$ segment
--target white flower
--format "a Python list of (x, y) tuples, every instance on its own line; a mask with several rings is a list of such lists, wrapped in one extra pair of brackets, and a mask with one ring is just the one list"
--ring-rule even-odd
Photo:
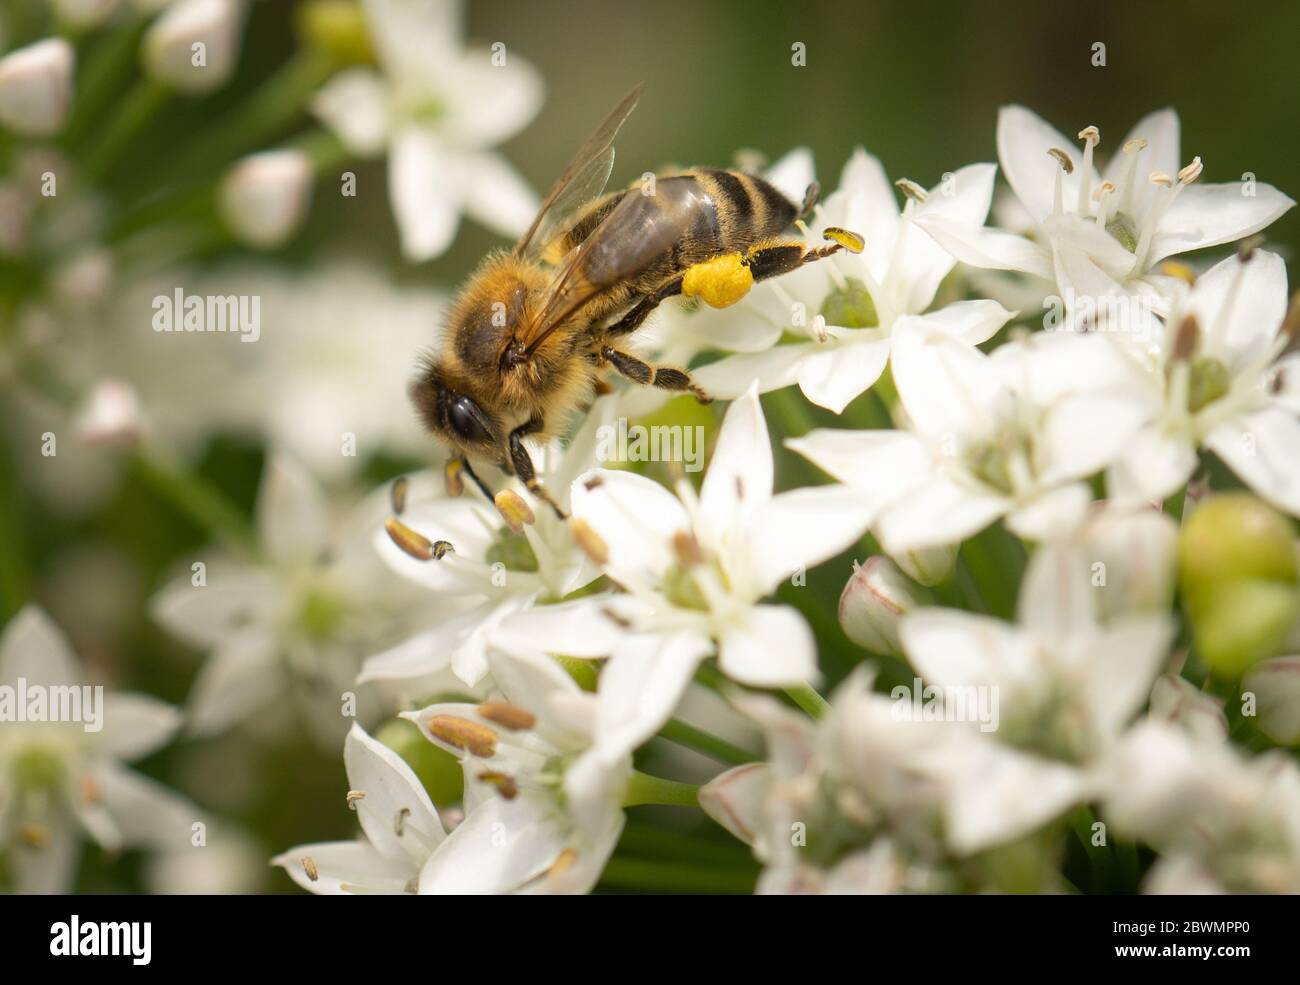
[(975, 851), (1022, 835), (1104, 788), (1104, 766), (1146, 697), (1168, 651), (1173, 629), (1166, 613), (1130, 614), (1099, 623), (1088, 557), (1070, 542), (1041, 545), (1031, 560), (1019, 597), (1017, 625), (984, 616), (948, 609), (917, 609), (903, 618), (900, 637), (912, 665), (928, 684), (948, 689), (988, 688), (997, 698), (999, 713), (995, 738), (962, 747), (962, 754), (948, 756), (949, 780), (945, 804), (948, 838), (958, 851)]
[(100, 382), (93, 389), (77, 421), (77, 435), (79, 440), (92, 444), (132, 444), (138, 440), (145, 428), (137, 397), (133, 388), (123, 380), (108, 379)]
[(0, 124), (22, 136), (47, 137), (56, 133), (64, 122), (72, 93), (75, 56), (71, 44), (60, 38), (40, 41), (0, 57)]
[(181, 721), (174, 708), (144, 694), (102, 691), (102, 703), (93, 716), (90, 704), (80, 703), (83, 721), (41, 721), (12, 719), (25, 684), (30, 712), (30, 695), (42, 690), (49, 709), (56, 698), (55, 688), (80, 690), (90, 687), (64, 636), (41, 610), (29, 605), (11, 619), (0, 638), (0, 685), (10, 694), (7, 719), (0, 728), (0, 844), (6, 848), (6, 865), (18, 893), (57, 893), (70, 891), (75, 874), (80, 840), (85, 833), (109, 852), (136, 845), (153, 849), (178, 848), (190, 844), (193, 823), (202, 819), (197, 809), (163, 786), (124, 767), (168, 743)]
[(190, 694), (187, 725), (193, 734), (211, 734), (226, 730), (269, 705), (287, 700), (294, 702), (322, 741), (333, 743), (344, 730), (343, 694), (354, 689), (354, 678), (364, 656), (437, 616), (438, 608), (386, 571), (374, 556), (366, 537), (376, 507), (364, 503), (342, 527), (333, 524), (328, 501), (313, 479), (290, 457), (272, 454), (257, 501), (257, 533), (263, 556), (255, 561), (219, 556), (204, 558), (201, 576), (191, 571), (164, 588), (152, 602), (153, 616), (175, 636), (209, 653)]
[[(399, 682), (408, 690), (432, 678), (444, 681), (449, 671), (463, 686), (478, 687), (487, 673), (488, 649), (495, 642), (507, 647), (511, 638), (567, 656), (604, 656), (614, 633), (604, 620), (597, 620), (594, 631), (577, 622), (591, 600), (569, 604), (560, 601), (593, 581), (601, 573), (576, 544), (568, 527), (546, 508), (534, 512), (532, 521), (513, 531), (495, 506), (484, 501), (475, 485), (465, 476), (462, 496), (446, 496), (442, 478), (426, 473), (412, 487), (399, 522), (432, 545), (443, 543), (451, 546), (440, 558), (418, 559), (401, 548), (386, 529), (376, 529), (372, 543), (391, 570), (444, 599), (455, 599), (461, 608), (411, 638), (366, 660), (360, 679)], [(591, 411), (566, 449), (556, 440), (543, 449), (538, 474), (566, 509), (572, 479), (592, 459), (599, 429), (614, 411), (615, 401), (603, 397)], [(504, 492), (523, 496), (523, 486), (513, 478)]]
[(919, 223), (958, 259), (974, 266), (1018, 271), (1054, 282), (1068, 307), (1080, 297), (1096, 298), (1110, 294), (1160, 294), (1165, 288), (1151, 272), (1166, 257), (1233, 241), (1263, 229), (1295, 204), (1289, 197), (1265, 183), (1195, 184), (1203, 168), (1198, 157), (1185, 166), (1179, 157), (1179, 120), (1173, 109), (1152, 112), (1137, 123), (1099, 176), (1092, 158), (1101, 137), (1094, 126), (1078, 134), (1084, 145), (1081, 160), (1073, 160), (1067, 149), (1073, 143), (1032, 112), (1020, 106), (1006, 106), (999, 112), (997, 141), (1001, 166), (1015, 194), (1037, 227), (1035, 239), (995, 229), (972, 230), (939, 218), (917, 218)]
[(856, 570), (846, 584), (839, 602), (839, 621), (847, 636), (858, 645), (875, 653), (901, 655), (898, 627), (903, 615), (915, 606), (914, 587), (893, 562), (886, 557), (877, 555), (870, 558)]
[(1102, 816), (1120, 832), (1149, 844), (1161, 854), (1144, 887), (1147, 892), (1195, 892), (1300, 893), (1300, 772), (1293, 761), (1276, 752), (1246, 759), (1226, 742), (1198, 737), (1165, 723), (1146, 721), (1135, 727), (1116, 750), (1111, 767), (1113, 778)]
[(220, 188), (220, 204), (225, 221), (242, 241), (260, 249), (271, 249), (286, 243), (297, 230), (305, 216), (310, 199), (314, 175), (308, 155), (293, 149), (282, 149), (249, 155), (232, 165)]
[(1203, 275), (1162, 326), (1152, 319), (1155, 344), (1143, 352), (1124, 347), (1142, 371), (1140, 391), (1150, 407), (1149, 420), (1118, 457), (1107, 477), (1110, 494), (1160, 500), (1187, 482), (1197, 465), (1197, 449), (1204, 446), (1219, 456), (1244, 483), (1269, 502), (1292, 515), (1300, 515), (1300, 358), (1294, 329), (1285, 329), (1287, 281), (1285, 264), (1277, 254), (1257, 250), (1246, 262), (1235, 256), (1225, 259)]
[(543, 653), (511, 654), (494, 649), (490, 667), (501, 698), (480, 704), (442, 703), (402, 715), (416, 723), (428, 739), (462, 760), (465, 780), (465, 819), (425, 864), (419, 880), (420, 893), (585, 893), (594, 886), (620, 835), (624, 820), (622, 803), (631, 773), (630, 752), (602, 748), (600, 737), (594, 733), (595, 703), (553, 659)]
[(1256, 697), (1259, 729), (1280, 745), (1293, 746), (1300, 742), (1300, 655), (1293, 654), (1264, 660), (1252, 667), (1243, 679), (1242, 687), (1243, 693), (1253, 693)]
[(422, 865), (446, 838), (443, 822), (416, 775), (398, 754), (366, 733), (359, 725), (353, 724), (344, 743), (344, 760), (349, 786), (348, 804), (355, 810), (366, 839), (299, 845), (273, 858), (271, 863), (280, 866), (303, 888), (321, 895), (415, 893)]
[(802, 616), (791, 606), (763, 602), (786, 577), (837, 554), (859, 537), (871, 519), (870, 509), (853, 489), (801, 489), (773, 496), (773, 462), (766, 425), (755, 389), (729, 407), (699, 495), (683, 480), (676, 496), (652, 480), (629, 472), (596, 469), (579, 478), (572, 489), (573, 516), (589, 526), (604, 544), (604, 571), (627, 592), (590, 604), (594, 618), (605, 611), (625, 631), (602, 675), (599, 721), (622, 732), (627, 749), (635, 748), (667, 720), (701, 659), (716, 649), (722, 671), (737, 681), (759, 687), (795, 686), (817, 677), (814, 639)]
[(523, 233), (538, 206), (534, 194), (502, 157), (488, 149), (514, 135), (532, 119), (540, 105), (543, 87), (535, 70), (511, 50), (464, 49), (459, 22), (460, 4), (445, 0), (365, 0), (365, 10), (383, 73), (356, 67), (337, 74), (318, 94), (312, 108), (354, 154), (373, 156), (387, 148), (389, 193), (406, 257), (415, 262), (441, 255), (453, 239), (462, 210), (494, 230), (513, 236)]
[[(916, 224), (921, 216), (940, 216), (959, 227), (978, 231), (988, 213), (995, 168), (990, 164), (971, 165), (949, 175), (928, 193), (912, 185), (901, 213), (879, 161), (859, 148), (845, 167), (840, 186), (818, 210), (810, 235), (815, 242), (827, 226), (846, 228), (865, 236), (866, 246), (861, 255), (837, 255), (757, 287), (733, 310), (694, 319), (702, 336), (721, 348), (744, 351), (695, 371), (696, 382), (718, 397), (737, 397), (756, 379), (762, 392), (797, 383), (808, 399), (837, 413), (878, 379), (889, 359), (892, 336), (932, 305), (940, 284), (956, 261)], [(959, 301), (920, 320), (974, 345), (988, 340), (1012, 315), (994, 301)], [(785, 331), (806, 337), (806, 342), (776, 345)]]
[(1082, 479), (1105, 468), (1140, 423), (1145, 407), (1118, 385), (1130, 371), (1111, 345), (1100, 337), (1064, 333), (1033, 336), (1001, 346), (991, 357), (933, 326), (916, 324), (900, 331), (894, 339), (893, 374), (910, 430), (819, 430), (786, 443), (832, 475), (857, 489), (882, 511), (874, 528), (889, 555), (956, 544), (1004, 515), (1012, 532), (1036, 540), (1070, 528), (1079, 520), (1091, 494)]
[(149, 28), (142, 41), (144, 68), (154, 79), (188, 95), (202, 95), (221, 87), (234, 71), (239, 52), (242, 9), (238, 0), (180, 0), (167, 8)]

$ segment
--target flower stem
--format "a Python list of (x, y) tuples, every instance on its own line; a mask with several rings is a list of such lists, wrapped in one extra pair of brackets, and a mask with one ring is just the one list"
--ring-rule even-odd
[(673, 892), (749, 893), (754, 889), (755, 876), (753, 872), (739, 869), (733, 870), (707, 869), (688, 864), (668, 863), (662, 861), (620, 858), (609, 859), (601, 878), (601, 885), (613, 888)]
[(0, 535), (0, 593), (0, 620), (5, 620), (19, 610), (28, 597), (30, 583), (25, 558), (23, 526), (18, 513), (18, 471), (16, 457), (10, 441), (4, 441), (0, 451)]
[(83, 142), (95, 120), (101, 116), (108, 101), (122, 89), (137, 63), (138, 48), (147, 20), (143, 17), (131, 17), (95, 40), (94, 46), (77, 72), (77, 87), (70, 118), (63, 135), (64, 146), (75, 149)]
[(720, 762), (736, 765), (754, 761), (756, 756), (712, 734), (697, 728), (679, 719), (674, 718), (667, 723), (659, 733), (661, 737), (677, 744), (703, 753)]
[(201, 477), (186, 469), (158, 450), (142, 447), (135, 452), (133, 460), (139, 475), (184, 514), (210, 533), (233, 548), (249, 556), (257, 554), (256, 538), (241, 511), (230, 502), (222, 492)]
[(698, 807), (698, 786), (648, 775), (637, 771), (633, 771), (624, 795), (623, 803), (624, 807), (651, 805)]
[(84, 170), (92, 184), (102, 181), (121, 153), (166, 103), (172, 92), (166, 87), (150, 79), (139, 79), (118, 105), (117, 111), (104, 128), (97, 142), (86, 152)]
[(820, 719), (830, 707), (825, 698), (810, 685), (806, 683), (795, 687), (785, 688), (785, 694), (813, 719)]

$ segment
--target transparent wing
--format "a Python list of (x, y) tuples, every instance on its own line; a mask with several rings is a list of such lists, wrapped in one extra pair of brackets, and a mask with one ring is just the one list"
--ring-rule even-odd
[(565, 171), (550, 189), (531, 226), (515, 246), (515, 255), (534, 259), (545, 251), (547, 245), (566, 229), (579, 211), (602, 193), (612, 170), (614, 155), (613, 141), (622, 125), (638, 104), (643, 86), (639, 84), (626, 95), (583, 145)]

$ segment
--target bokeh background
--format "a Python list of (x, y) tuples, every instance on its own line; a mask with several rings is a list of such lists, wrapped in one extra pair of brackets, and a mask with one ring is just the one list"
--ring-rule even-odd
[[(535, 122), (501, 149), (533, 186), (543, 192), (593, 125), (632, 84), (646, 82), (642, 103), (620, 138), (614, 181), (619, 184), (668, 163), (728, 165), (743, 148), (775, 158), (797, 145), (812, 148), (823, 188), (833, 188), (851, 149), (860, 144), (882, 159), (890, 175), (932, 185), (944, 172), (974, 161), (995, 161), (994, 130), (999, 105), (1023, 102), (1068, 134), (1095, 123), (1109, 151), (1140, 115), (1169, 104), (1182, 114), (1183, 157), (1202, 156), (1206, 181), (1234, 181), (1246, 171), (1293, 194), (1300, 188), (1300, 128), (1296, 76), (1300, 5), (1282, 2), (1235, 5), (1208, 2), (1092, 3), (786, 2), (640, 2), (471, 0), (467, 36), (484, 44), (499, 41), (541, 71), (547, 98)], [(7, 618), (28, 598), (39, 600), (70, 634), (79, 653), (103, 676), (183, 705), (199, 658), (166, 635), (149, 618), (148, 601), (182, 559), (208, 542), (209, 533), (128, 465), (89, 509), (68, 512), (26, 481), (10, 455), (0, 487), (0, 550), (22, 561), (8, 566), (0, 617)], [(271, 742), (239, 730), (212, 741), (180, 741), (142, 767), (239, 828), (248, 848), (235, 861), (249, 890), (291, 891), (291, 883), (264, 858), (292, 844), (352, 836), (355, 821), (341, 806), (342, 758), (290, 733)], [(307, 272), (354, 256), (382, 268), (396, 285), (452, 289), (501, 238), (468, 221), (452, 248), (436, 260), (414, 265), (403, 261), (386, 195), (383, 163), (355, 163), (360, 195), (343, 199), (332, 182), (320, 183), (305, 226), (289, 245), (256, 263)], [(296, 2), (263, 0), (251, 4), (238, 69), (230, 85), (203, 99), (176, 103), (120, 156), (105, 183), (127, 195), (203, 137), (210, 122), (257, 90), (292, 55)], [(264, 446), (240, 434), (217, 434), (201, 444), (193, 469), (249, 515), (263, 468)], [(838, 632), (833, 609), (846, 572), (831, 564), (796, 601), (833, 640), (825, 657), (833, 678), (859, 657)], [(130, 854), (110, 859), (87, 847), (78, 888), (88, 892), (143, 888), (143, 860)], [(375, 486), (422, 461), (415, 454), (369, 460), (355, 487)], [(1295, 277), (1300, 218), (1293, 211), (1268, 230), (1269, 246), (1285, 255)], [(41, 0), (2, 0), (12, 39), (33, 22)], [(219, 241), (196, 255), (199, 267), (220, 271), (248, 254)], [(808, 469), (781, 455), (782, 485), (812, 481)], [(274, 135), (284, 141), (311, 127), (306, 116)], [(124, 81), (107, 77), (102, 97), (108, 108)], [(806, 45), (806, 66), (791, 65), (791, 45)], [(1106, 44), (1104, 67), (1091, 64), (1096, 42)], [(2, 260), (11, 285), (27, 274)], [(719, 842), (741, 868), (744, 850)], [(198, 181), (209, 163), (199, 159), (189, 176)], [(79, 41), (79, 53), (98, 43), (90, 36)]]

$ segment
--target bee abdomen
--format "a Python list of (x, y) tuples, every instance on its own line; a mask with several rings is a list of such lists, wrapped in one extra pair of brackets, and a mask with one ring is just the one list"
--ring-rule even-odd
[(744, 250), (759, 242), (779, 235), (792, 225), (798, 213), (798, 208), (770, 183), (759, 177), (738, 171), (702, 169), (693, 173), (712, 199), (717, 215), (722, 246), (728, 250)]

